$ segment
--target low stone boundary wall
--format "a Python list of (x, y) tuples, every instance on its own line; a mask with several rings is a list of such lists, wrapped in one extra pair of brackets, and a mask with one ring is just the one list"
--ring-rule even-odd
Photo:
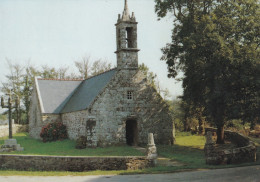
[(103, 170), (132, 170), (141, 169), (149, 167), (153, 167), (153, 161), (144, 157), (135, 156), (133, 157), (83, 157), (61, 156), (38, 156), (16, 155), (0, 155), (0, 168), (5, 169), (23, 170), (28, 171), (28, 170), (51, 171), (80, 171)]
[(207, 139), (204, 150), (205, 150), (206, 159), (206, 163), (215, 165), (220, 164), (235, 164), (247, 162), (255, 162), (256, 160), (256, 148), (255, 144), (246, 137), (238, 133), (230, 131), (225, 131), (225, 139), (229, 140), (238, 147), (230, 149), (217, 150), (214, 145), (215, 145), (210, 137), (212, 137), (212, 132), (216, 132), (216, 128), (206, 128), (205, 130), (207, 134)]
[[(28, 125), (23, 125), (13, 124), (12, 127), (12, 133), (14, 134), (18, 132), (24, 132), (28, 131)], [(0, 137), (4, 137), (9, 135), (9, 125), (0, 125)]]

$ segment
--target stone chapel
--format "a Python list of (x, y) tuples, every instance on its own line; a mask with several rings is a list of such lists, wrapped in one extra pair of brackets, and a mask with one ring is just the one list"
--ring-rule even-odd
[(173, 144), (175, 136), (174, 120), (169, 113), (168, 106), (154, 88), (148, 82), (145, 75), (138, 68), (137, 26), (137, 22), (134, 13), (130, 15), (128, 9), (127, 0), (125, 0), (125, 5), (122, 16), (119, 13), (116, 25), (116, 43), (117, 47), (115, 52), (117, 57), (117, 67), (108, 71), (84, 80), (76, 80), (40, 79), (35, 78), (35, 82), (31, 100), (29, 122), (29, 131), (31, 136), (35, 138), (40, 138), (40, 132), (42, 127), (48, 123), (58, 121), (63, 122), (67, 127), (68, 137), (71, 139), (76, 139), (81, 136), (87, 136), (87, 144), (91, 147), (123, 144), (134, 145), (147, 145), (148, 133), (154, 133), (155, 144)]

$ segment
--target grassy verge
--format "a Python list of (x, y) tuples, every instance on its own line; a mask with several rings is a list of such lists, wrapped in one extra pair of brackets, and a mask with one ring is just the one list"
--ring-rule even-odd
[(168, 168), (168, 171), (180, 170), (205, 169), (211, 169), (226, 168), (237, 167), (260, 164), (260, 139), (253, 139), (257, 147), (257, 162), (239, 164), (233, 165), (208, 165), (205, 163), (204, 152), (205, 137), (204, 136), (200, 136), (192, 135), (188, 133), (179, 133), (176, 137), (176, 144), (173, 146), (158, 146), (158, 153), (162, 156), (178, 161), (184, 164), (184, 166), (180, 166), (172, 167)]
[[(26, 150), (20, 152), (16, 151), (8, 153), (7, 152), (3, 152), (0, 154), (9, 154), (30, 155), (47, 155), (54, 156), (52, 155), (67, 156), (143, 156), (144, 154), (137, 150), (129, 146), (117, 146), (102, 148), (99, 147), (95, 148), (90, 148), (79, 150), (80, 149), (75, 149), (75, 141), (69, 140), (67, 140), (52, 142), (43, 143), (42, 141), (33, 139), (29, 137), (27, 133), (21, 133), (13, 135), (15, 139), (16, 138), (18, 143)], [(4, 138), (0, 138), (0, 145), (3, 144), (5, 139), (7, 139), (6, 137)]]
[[(192, 135), (188, 133), (179, 133), (176, 137), (176, 144), (173, 146), (164, 146), (158, 145), (157, 147), (159, 155), (179, 162), (185, 165), (180, 166), (174, 166), (170, 167), (162, 166), (140, 170), (130, 171), (101, 171), (79, 172), (58, 172), (52, 171), (48, 172), (34, 171), (20, 171), (4, 170), (0, 170), (0, 175), (6, 175), (4, 176), (13, 175), (40, 176), (64, 176), (69, 175), (73, 176), (96, 175), (113, 175), (136, 174), (170, 173), (173, 172), (185, 171), (194, 170), (211, 169), (226, 168), (236, 167), (260, 164), (260, 139), (253, 139), (256, 143), (258, 148), (257, 155), (257, 162), (253, 163), (248, 163), (236, 165), (220, 165), (216, 166), (212, 165), (205, 165), (204, 151), (203, 150), (205, 142), (205, 137), (201, 136)], [(119, 156), (126, 155), (143, 155), (131, 147), (126, 146), (122, 147), (118, 147), (98, 148), (94, 149), (78, 150), (74, 149), (75, 142), (67, 140), (61, 142), (47, 143), (43, 143), (37, 140), (31, 139), (25, 134), (20, 134), (15, 136), (19, 142), (27, 149), (22, 154), (52, 155), (70, 155), (74, 156), (78, 155), (83, 156), (108, 156), (115, 155)], [(0, 139), (0, 146), (3, 142), (3, 139)], [(29, 153), (29, 149), (34, 151)]]

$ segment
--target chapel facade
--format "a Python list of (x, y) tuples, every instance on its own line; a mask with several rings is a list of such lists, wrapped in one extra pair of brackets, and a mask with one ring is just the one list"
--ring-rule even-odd
[(134, 145), (143, 145), (147, 144), (148, 133), (154, 133), (155, 144), (173, 144), (175, 136), (174, 122), (169, 112), (168, 106), (154, 88), (149, 84), (145, 75), (138, 68), (137, 26), (137, 22), (134, 13), (130, 15), (128, 9), (127, 0), (125, 0), (125, 7), (122, 15), (118, 14), (118, 19), (116, 25), (116, 43), (117, 47), (115, 52), (117, 57), (117, 67), (108, 71), (84, 80), (65, 80), (35, 79), (35, 83), (31, 99), (29, 122), (29, 131), (31, 136), (35, 138), (40, 138), (40, 132), (42, 127), (48, 123), (58, 121), (63, 122), (67, 127), (68, 135), (70, 139), (76, 139), (81, 136), (87, 136), (87, 145), (91, 147), (123, 144)]

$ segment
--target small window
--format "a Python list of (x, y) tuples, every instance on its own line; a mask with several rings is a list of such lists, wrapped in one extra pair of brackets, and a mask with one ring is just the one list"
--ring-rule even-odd
[(128, 100), (132, 100), (133, 98), (133, 92), (131, 91), (127, 91), (127, 98)]

